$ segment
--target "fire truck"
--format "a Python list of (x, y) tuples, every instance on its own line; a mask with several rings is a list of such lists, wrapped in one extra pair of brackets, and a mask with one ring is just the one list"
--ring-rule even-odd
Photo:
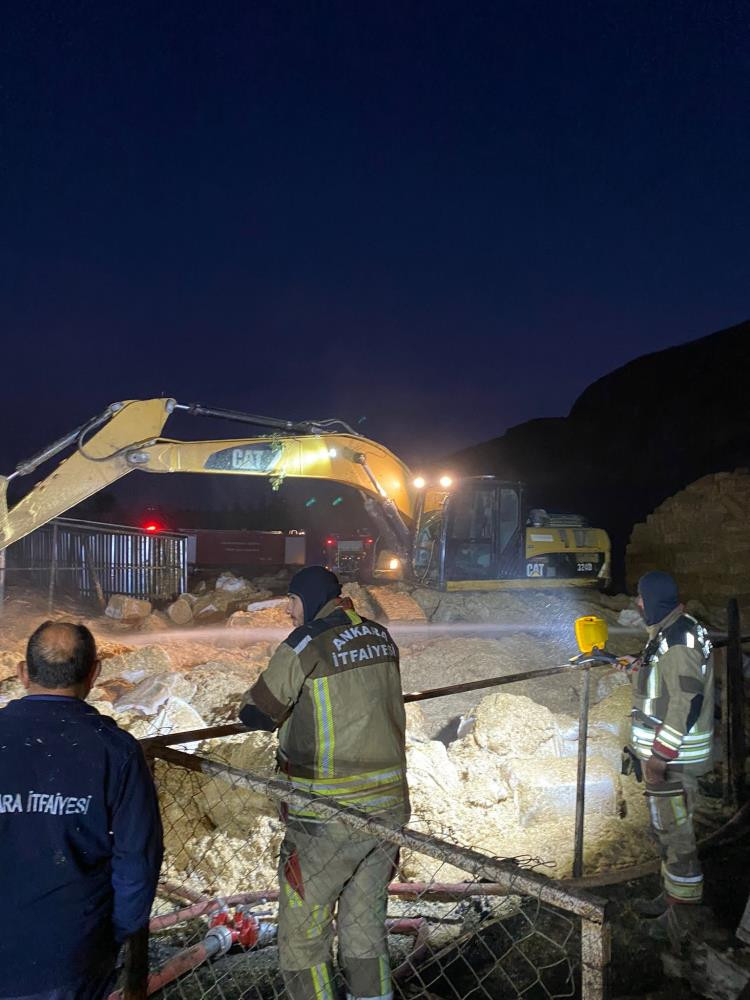
[(367, 581), (373, 578), (375, 546), (373, 537), (363, 531), (354, 535), (330, 534), (326, 537), (325, 546), (325, 564), (327, 568), (335, 573), (341, 580), (354, 580)]

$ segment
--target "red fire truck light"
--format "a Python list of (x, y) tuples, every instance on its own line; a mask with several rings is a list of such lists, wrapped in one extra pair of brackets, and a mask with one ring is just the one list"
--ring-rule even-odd
[(334, 544), (334, 540), (329, 538), (326, 543), (329, 546), (333, 546)]
[(147, 532), (153, 533), (159, 530), (159, 526), (155, 523), (149, 523), (144, 526), (144, 530)]
[(373, 543), (373, 542), (372, 538), (367, 538), (366, 543), (367, 544), (369, 545)]

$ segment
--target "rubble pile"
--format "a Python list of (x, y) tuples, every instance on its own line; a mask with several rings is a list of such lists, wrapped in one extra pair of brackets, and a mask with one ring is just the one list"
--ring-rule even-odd
[[(479, 691), (407, 706), (409, 779), (412, 799), (412, 827), (495, 856), (542, 859), (557, 877), (568, 873), (572, 863), (579, 675), (572, 669), (556, 677), (518, 682), (487, 695)], [(234, 721), (241, 697), (263, 669), (289, 622), (284, 602), (250, 601), (243, 581), (230, 577), (222, 587), (205, 588), (190, 605), (227, 593), (227, 609), (240, 593), (246, 606), (217, 627), (176, 626), (163, 615), (159, 631), (143, 625), (160, 613), (149, 609), (141, 620), (128, 613), (135, 606), (116, 601), (123, 617), (102, 616), (89, 622), (97, 637), (103, 668), (90, 698), (95, 707), (140, 738)], [(400, 638), (404, 687), (407, 691), (543, 668), (566, 662), (573, 651), (572, 621), (590, 607), (614, 623), (628, 599), (602, 604), (592, 594), (574, 604), (568, 598), (539, 594), (449, 594), (420, 598), (425, 614), (435, 613), (447, 598), (462, 621), (471, 613), (492, 624), (510, 618), (508, 634), (498, 639), (453, 634), (443, 625)], [(167, 850), (165, 878), (203, 893), (221, 893), (274, 886), (282, 826), (270, 801), (223, 781), (160, 762), (155, 769), (163, 810)], [(589, 748), (586, 870), (638, 861), (651, 854), (643, 796), (619, 779), (619, 756), (626, 734), (630, 687), (622, 674), (601, 668), (593, 673)], [(195, 740), (182, 747), (270, 778), (274, 772), (275, 735), (258, 733), (199, 743)], [(24, 693), (14, 674), (28, 634), (48, 614), (34, 606), (33, 613), (0, 630), (0, 704)], [(462, 880), (466, 874), (425, 856), (404, 851), (399, 875), (405, 879)], [(344, 589), (364, 615), (378, 614), (366, 604), (368, 593), (354, 584)], [(260, 629), (277, 629), (270, 641)], [(632, 649), (633, 637), (620, 640)]]
[[(474, 708), (475, 730), (447, 745), (426, 737), (426, 720), (418, 706), (408, 706), (407, 753), (413, 828), (495, 856), (543, 862), (557, 878), (570, 874), (572, 863), (577, 758), (577, 720), (555, 714), (525, 697), (502, 693), (483, 697)], [(221, 779), (192, 775), (188, 780), (179, 768), (159, 766), (160, 790), (165, 817), (169, 879), (203, 892), (227, 893), (272, 885), (283, 828), (272, 801)], [(619, 776), (627, 688), (618, 687), (594, 709), (588, 754), (586, 822), (586, 863), (588, 871), (637, 863), (655, 854), (649, 838), (644, 835), (648, 823), (642, 790)], [(199, 752), (265, 778), (274, 776), (276, 739), (270, 734), (256, 733), (202, 744)], [(399, 877), (405, 880), (462, 881), (466, 873), (421, 854), (403, 850)]]
[(644, 522), (634, 526), (626, 554), (628, 587), (634, 588), (640, 575), (650, 570), (661, 569), (674, 575), (685, 598), (693, 602), (690, 609), (713, 624), (719, 625), (725, 622), (727, 599), (737, 596), (745, 612), (750, 613), (750, 537), (747, 527), (750, 516), (750, 475), (747, 470), (737, 470), (702, 477), (664, 502)]
[(230, 615), (226, 625), (230, 628), (272, 629), (290, 629), (290, 620), (286, 610), (286, 600), (271, 600), (267, 602), (258, 602), (245, 611), (237, 611)]
[[(116, 631), (138, 629), (142, 631), (160, 631), (176, 626), (198, 626), (228, 620), (235, 612), (258, 611), (267, 603), (276, 604), (280, 599), (273, 596), (284, 590), (287, 582), (287, 574), (248, 580), (225, 571), (216, 580), (212, 587), (205, 580), (200, 582), (193, 591), (180, 594), (164, 611), (154, 611), (150, 602), (121, 594), (115, 594), (110, 599), (104, 613)], [(272, 624), (277, 624), (277, 615)]]
[(630, 600), (623, 595), (612, 604), (612, 600), (603, 597), (594, 590), (577, 590), (573, 593), (558, 591), (460, 591), (440, 592), (420, 587), (402, 586), (410, 591), (412, 597), (422, 609), (427, 619), (434, 623), (472, 622), (492, 625), (498, 624), (522, 626), (532, 624), (562, 631), (569, 628), (575, 617), (592, 614), (602, 615), (614, 623), (624, 601), (626, 607)]
[[(413, 827), (499, 857), (533, 858), (553, 867), (550, 874), (560, 877), (570, 874), (572, 862), (577, 761), (577, 719), (553, 713), (526, 697), (501, 692), (481, 699), (473, 712), (476, 721), (472, 732), (446, 745), (423, 738), (424, 725), (409, 729), (408, 758)], [(648, 826), (644, 797), (633, 781), (626, 782), (619, 773), (622, 733), (612, 719), (627, 716), (621, 692), (628, 689), (619, 687), (598, 706), (587, 754), (586, 839), (585, 856), (587, 871), (636, 863), (653, 855), (653, 848), (644, 832)], [(402, 876), (407, 879), (460, 879), (462, 875), (420, 854), (402, 853)]]
[(226, 619), (234, 612), (247, 609), (248, 604), (264, 601), (272, 597), (272, 591), (235, 575), (230, 572), (225, 572), (218, 577), (214, 587), (210, 589), (204, 582), (195, 593), (183, 593), (167, 610), (167, 614), (173, 623), (181, 626), (207, 623)]
[[(165, 833), (164, 878), (185, 888), (208, 894), (225, 894), (250, 888), (261, 890), (275, 888), (277, 877), (276, 869), (283, 830), (276, 808), (270, 800), (219, 778), (206, 777), (157, 761), (156, 774)], [(243, 736), (207, 741), (200, 745), (200, 752), (214, 759), (267, 778), (273, 777), (275, 770), (275, 737), (267, 733), (253, 733)]]

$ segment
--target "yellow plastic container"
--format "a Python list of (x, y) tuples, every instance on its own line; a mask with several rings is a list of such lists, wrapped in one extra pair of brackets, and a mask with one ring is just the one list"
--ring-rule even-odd
[(575, 635), (581, 653), (588, 654), (595, 648), (601, 650), (605, 649), (608, 637), (608, 626), (604, 619), (594, 616), (583, 616), (575, 620)]

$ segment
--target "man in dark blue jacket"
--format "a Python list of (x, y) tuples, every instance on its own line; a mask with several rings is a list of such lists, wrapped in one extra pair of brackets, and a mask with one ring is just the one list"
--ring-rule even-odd
[(117, 951), (126, 941), (126, 998), (145, 997), (148, 922), (162, 858), (162, 831), (154, 784), (137, 741), (84, 701), (100, 672), (94, 638), (83, 625), (46, 622), (35, 631), (28, 642), (26, 662), (19, 664), (19, 677), (29, 694), (0, 710), (0, 997), (30, 1000), (99, 1000), (112, 988)]

